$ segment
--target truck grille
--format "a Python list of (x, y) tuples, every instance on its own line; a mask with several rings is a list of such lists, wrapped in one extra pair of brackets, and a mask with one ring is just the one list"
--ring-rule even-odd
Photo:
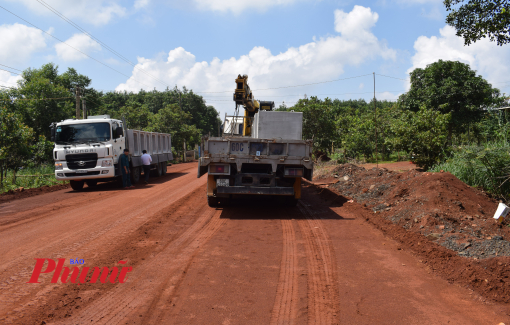
[(100, 173), (100, 171), (90, 171), (92, 172), (80, 173), (65, 173), (65, 176), (68, 177), (78, 177), (82, 176), (99, 175)]
[(97, 153), (86, 153), (84, 154), (66, 155), (66, 159), (67, 165), (69, 169), (87, 169), (96, 167), (98, 158)]

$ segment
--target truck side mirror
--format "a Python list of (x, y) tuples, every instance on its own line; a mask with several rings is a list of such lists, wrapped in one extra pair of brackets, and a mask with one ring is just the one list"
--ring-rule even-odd
[(123, 129), (122, 127), (118, 127), (116, 130), (116, 138), (119, 138), (123, 136)]
[(55, 140), (55, 127), (51, 127), (51, 135), (50, 139), (53, 143)]

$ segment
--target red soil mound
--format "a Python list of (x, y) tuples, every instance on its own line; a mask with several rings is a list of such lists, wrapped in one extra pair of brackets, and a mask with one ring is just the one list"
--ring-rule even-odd
[(382, 168), (373, 168), (369, 170), (350, 164), (335, 167), (330, 176), (317, 182), (334, 190), (334, 191), (361, 204), (360, 211), (368, 220), (388, 235), (401, 242), (404, 247), (413, 251), (436, 272), (451, 281), (463, 285), (467, 285), (485, 297), (498, 302), (510, 302), (510, 241), (510, 229), (505, 221), (502, 225), (493, 219), (498, 202), (490, 198), (483, 192), (467, 185), (449, 173), (432, 173), (413, 170), (401, 173)]

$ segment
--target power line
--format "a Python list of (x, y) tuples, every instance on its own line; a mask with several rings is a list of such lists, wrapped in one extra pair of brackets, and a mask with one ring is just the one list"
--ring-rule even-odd
[(14, 68), (1, 64), (0, 65), (1, 66), (14, 70), (16, 70), (22, 72), (24, 71)]
[(20, 75), (19, 73), (12, 72), (8, 70), (0, 68), (0, 70), (2, 70), (13, 74)]
[(408, 79), (404, 79), (390, 76), (380, 74), (376, 74), (376, 75), (389, 78), (395, 79), (399, 80), (408, 81)]
[[(318, 82), (306, 84), (296, 85), (287, 86), (277, 87), (262, 89), (252, 89), (252, 91), (261, 91), (277, 89), (291, 88), (298, 87), (313, 85), (327, 83), (340, 81), (345, 80), (358, 78), (371, 75), (373, 74), (364, 74), (366, 75), (362, 75), (351, 77), (338, 79), (325, 81)], [(208, 92), (201, 92), (195, 91), (195, 93), (229, 93), (233, 91)]]
[[(131, 77), (121, 72), (102, 62), (79, 50), (56, 37), (38, 27), (26, 20), (17, 15), (12, 12), (1, 6), (0, 7), (1, 8), (34, 27), (40, 30), (46, 34), (73, 49), (81, 53), (91, 59), (112, 70), (128, 78), (132, 78)], [(147, 87), (151, 87), (147, 85), (133, 78), (133, 80)]]
[(148, 76), (161, 83), (169, 87), (169, 85), (163, 81), (153, 76), (143, 69), (138, 67), (131, 61), (116, 51), (100, 40), (98, 39), (68, 18), (51, 6), (42, 0), (37, 0), (40, 4), (46, 7), (46, 8), (54, 13), (62, 19), (86, 35), (93, 40), (99, 43), (105, 47), (109, 51), (117, 56), (130, 65), (144, 73)]

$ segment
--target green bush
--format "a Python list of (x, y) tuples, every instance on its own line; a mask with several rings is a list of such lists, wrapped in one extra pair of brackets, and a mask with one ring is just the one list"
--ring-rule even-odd
[[(54, 164), (50, 165), (43, 165), (31, 167), (27, 167), (19, 169), (16, 173), (16, 177), (14, 181), (14, 179), (12, 170), (8, 172), (4, 177), (3, 187), (0, 190), (2, 193), (22, 187), (26, 189), (31, 188), (37, 188), (45, 185), (49, 186), (62, 183), (61, 181), (57, 181), (54, 175)], [(37, 176), (35, 177), (23, 177), (26, 175)]]
[(510, 145), (502, 141), (498, 142), (488, 143), (482, 146), (477, 146), (473, 145), (458, 147), (453, 150), (451, 157), (444, 162), (434, 166), (431, 171), (437, 172), (443, 170), (451, 173), (470, 186), (481, 187), (488, 192), (497, 195), (502, 196), (508, 199), (510, 194), (510, 180), (506, 181), (510, 175)]

